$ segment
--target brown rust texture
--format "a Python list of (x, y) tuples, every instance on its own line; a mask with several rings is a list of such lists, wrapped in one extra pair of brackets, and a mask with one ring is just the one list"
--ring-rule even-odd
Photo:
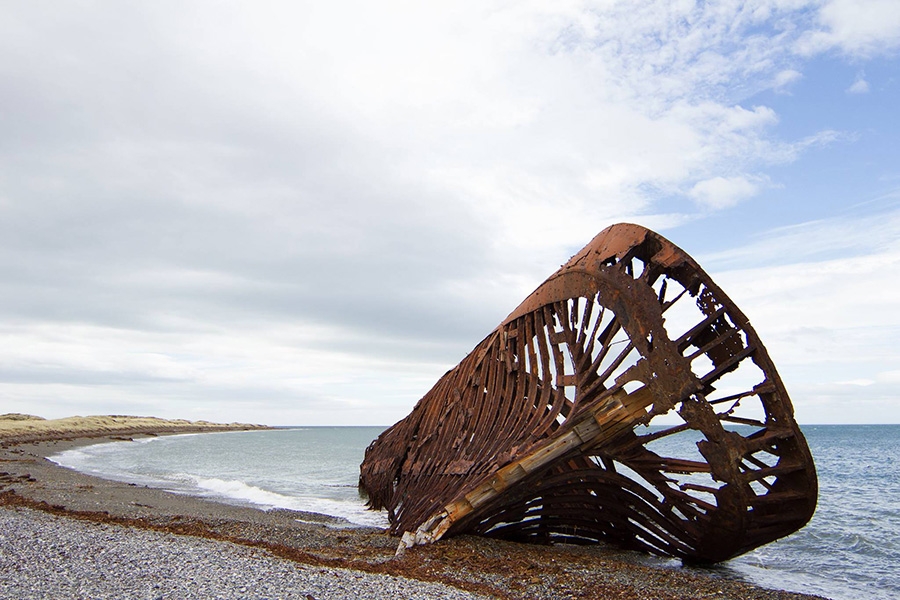
[(618, 224), (603, 231), (535, 291), (418, 402), (410, 415), (383, 433), (368, 447), (359, 480), (373, 508), (387, 508), (393, 534), (413, 536), (419, 544), (448, 535), (470, 533), (528, 542), (611, 543), (700, 563), (726, 560), (796, 531), (811, 519), (817, 501), (817, 479), (811, 454), (795, 420), (790, 400), (771, 360), (748, 320), (691, 257), (661, 236), (638, 225)]

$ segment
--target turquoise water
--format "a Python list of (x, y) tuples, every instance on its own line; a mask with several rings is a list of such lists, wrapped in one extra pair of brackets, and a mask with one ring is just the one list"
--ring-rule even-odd
[[(357, 491), (358, 466), (368, 445), (384, 427), (310, 427), (262, 431), (170, 436), (89, 446), (50, 457), (60, 464), (103, 477), (263, 508), (277, 507), (334, 515), (349, 523), (387, 527), (386, 514), (367, 511)], [(879, 600), (900, 598), (900, 437), (899, 425), (877, 426), (803, 426), (817, 466), (820, 486), (819, 508), (810, 524), (798, 533), (706, 571), (723, 577), (738, 578), (768, 587), (822, 595), (837, 600), (868, 598)], [(658, 560), (659, 565), (680, 568), (678, 561)], [(682, 453), (694, 453), (696, 448), (686, 447)]]

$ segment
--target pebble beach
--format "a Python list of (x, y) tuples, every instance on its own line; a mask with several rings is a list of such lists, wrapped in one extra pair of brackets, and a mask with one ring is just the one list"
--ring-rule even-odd
[[(19, 430), (0, 427), (0, 598), (512, 598), (598, 598), (653, 599), (724, 598), (759, 600), (798, 600), (818, 597), (767, 589), (693, 570), (659, 566), (644, 556), (607, 547), (535, 546), (464, 536), (413, 549), (396, 558), (397, 539), (378, 529), (337, 527), (328, 516), (284, 510), (262, 511), (93, 477), (60, 467), (45, 457), (79, 445), (174, 432), (157, 419), (137, 432), (123, 420), (111, 428), (68, 431), (46, 425), (30, 438)], [(231, 426), (179, 422), (180, 432), (192, 427), (199, 431)]]
[(15, 508), (0, 511), (0, 558), (0, 597), (14, 599), (46, 598), (173, 599), (204, 598), (310, 598), (336, 600), (347, 598), (369, 599), (396, 598), (467, 600), (486, 597), (441, 584), (338, 568), (315, 567), (276, 557), (264, 551), (237, 544), (169, 533), (74, 520), (31, 509)]

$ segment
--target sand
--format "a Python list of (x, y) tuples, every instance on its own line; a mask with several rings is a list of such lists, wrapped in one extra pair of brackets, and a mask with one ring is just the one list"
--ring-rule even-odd
[[(401, 557), (394, 556), (398, 540), (377, 529), (340, 527), (340, 521), (325, 516), (281, 510), (264, 511), (214, 502), (135, 485), (99, 479), (60, 467), (47, 460), (48, 456), (79, 445), (165, 433), (254, 428), (258, 426), (216, 424), (129, 417), (91, 417), (48, 421), (0, 419), (0, 506), (8, 510), (39, 511), (57, 516), (60, 522), (92, 522), (117, 527), (197, 537), (219, 542), (224, 551), (227, 543), (254, 548), (273, 557), (290, 560), (300, 568), (350, 569), (361, 574), (383, 574), (448, 585), (466, 591), (497, 598), (600, 598), (653, 599), (724, 598), (784, 600), (816, 597), (765, 589), (717, 576), (714, 571), (680, 568), (675, 561), (666, 562), (604, 546), (534, 546), (468, 536), (445, 539), (435, 545), (412, 548)], [(232, 597), (242, 596), (237, 588)]]

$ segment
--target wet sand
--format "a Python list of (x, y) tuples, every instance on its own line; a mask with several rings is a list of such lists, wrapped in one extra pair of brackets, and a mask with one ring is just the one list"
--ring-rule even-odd
[(426, 582), (439, 582), (467, 591), (498, 598), (603, 598), (648, 599), (726, 598), (781, 600), (816, 597), (761, 588), (692, 569), (664, 566), (650, 557), (601, 546), (534, 546), (467, 536), (443, 540), (435, 545), (412, 548), (401, 557), (394, 556), (398, 540), (377, 529), (340, 527), (342, 521), (321, 515), (282, 510), (266, 511), (224, 504), (135, 485), (100, 479), (60, 467), (45, 458), (77, 446), (170, 432), (163, 427), (158, 431), (94, 431), (88, 439), (75, 432), (58, 432), (56, 439), (42, 438), (36, 441), (0, 436), (0, 508), (43, 511), (66, 519), (191, 536), (248, 546), (277, 557), (298, 563), (298, 567), (344, 568), (370, 574), (386, 574)]

